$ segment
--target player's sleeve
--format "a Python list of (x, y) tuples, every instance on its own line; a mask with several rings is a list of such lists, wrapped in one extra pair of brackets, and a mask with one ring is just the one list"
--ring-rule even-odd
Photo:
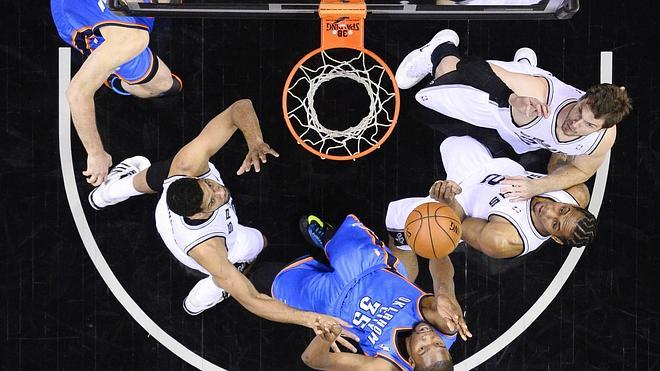
[(416, 207), (426, 202), (431, 202), (434, 200), (429, 197), (412, 197), (390, 202), (387, 209), (386, 216), (386, 228), (388, 232), (393, 239), (396, 247), (402, 250), (411, 250), (410, 246), (406, 242), (404, 233), (406, 220), (411, 211)]

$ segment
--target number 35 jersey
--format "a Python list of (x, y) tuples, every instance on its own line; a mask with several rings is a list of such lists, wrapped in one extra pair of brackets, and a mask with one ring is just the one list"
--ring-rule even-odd
[[(365, 354), (386, 359), (404, 370), (414, 370), (408, 361), (408, 357), (403, 351), (406, 347), (398, 342), (400, 335), (409, 333), (416, 324), (423, 321), (428, 322), (424, 317), (420, 307), (421, 299), (429, 294), (422, 291), (398, 274), (391, 270), (382, 268), (361, 278), (347, 293), (339, 307), (341, 319), (351, 319), (352, 329), (360, 338), (360, 346)], [(447, 349), (451, 347), (457, 335), (447, 335), (433, 329), (442, 339)]]

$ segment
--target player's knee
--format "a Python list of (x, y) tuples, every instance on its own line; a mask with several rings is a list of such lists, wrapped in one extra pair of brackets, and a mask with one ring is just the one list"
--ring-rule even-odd
[(265, 235), (262, 232), (261, 237), (262, 235), (263, 245), (262, 249), (265, 249), (268, 245), (268, 241)]

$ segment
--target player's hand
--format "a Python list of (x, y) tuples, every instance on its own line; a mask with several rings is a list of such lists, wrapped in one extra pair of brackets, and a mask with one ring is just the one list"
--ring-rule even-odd
[(86, 181), (95, 187), (101, 185), (107, 176), (109, 167), (112, 165), (112, 158), (107, 152), (103, 151), (94, 155), (88, 155), (87, 160), (87, 169), (81, 173), (87, 178)]
[(548, 105), (542, 102), (535, 98), (531, 97), (522, 97), (512, 94), (509, 99), (509, 102), (512, 107), (527, 117), (533, 117), (542, 116), (545, 118), (549, 118), (549, 109)]
[(445, 294), (435, 294), (437, 311), (447, 326), (450, 331), (454, 333), (457, 332), (463, 340), (473, 337), (467, 326), (460, 306), (456, 300)]
[(258, 141), (260, 142), (250, 145), (249, 146), (249, 150), (241, 166), (237, 171), (237, 175), (241, 175), (246, 172), (249, 172), (254, 165), (254, 172), (260, 172), (261, 163), (267, 163), (267, 155), (269, 154), (275, 157), (279, 157), (279, 154), (274, 150), (266, 143), (262, 141)]
[(501, 186), (500, 191), (504, 196), (512, 201), (520, 201), (528, 199), (545, 192), (536, 180), (528, 178), (524, 176), (506, 176), (505, 179), (500, 182)]
[(342, 328), (340, 324), (330, 317), (317, 317), (314, 322), (314, 332), (325, 341), (329, 343), (333, 352), (341, 352), (337, 344), (338, 343), (345, 347), (354, 353), (358, 350), (345, 338), (351, 338), (357, 341), (360, 341), (358, 337), (352, 333)]
[(429, 191), (430, 196), (437, 201), (442, 201), (450, 203), (454, 200), (456, 194), (462, 193), (461, 187), (455, 182), (451, 180), (439, 180), (434, 182)]

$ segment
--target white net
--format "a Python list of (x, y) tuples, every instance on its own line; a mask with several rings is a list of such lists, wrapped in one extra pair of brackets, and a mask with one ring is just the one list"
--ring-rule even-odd
[[(299, 139), (322, 154), (341, 157), (354, 158), (361, 152), (378, 145), (395, 121), (396, 103), (394, 85), (386, 71), (376, 60), (362, 51), (353, 49), (331, 49), (321, 51), (317, 56), (316, 61), (306, 60), (295, 73), (287, 91), (286, 114), (292, 127)], [(356, 117), (353, 122), (342, 123), (346, 129), (338, 130), (332, 129), (320, 122), (315, 106), (315, 97), (322, 84), (337, 78), (350, 79), (361, 85), (366, 92), (369, 101), (368, 114), (362, 118)]]

